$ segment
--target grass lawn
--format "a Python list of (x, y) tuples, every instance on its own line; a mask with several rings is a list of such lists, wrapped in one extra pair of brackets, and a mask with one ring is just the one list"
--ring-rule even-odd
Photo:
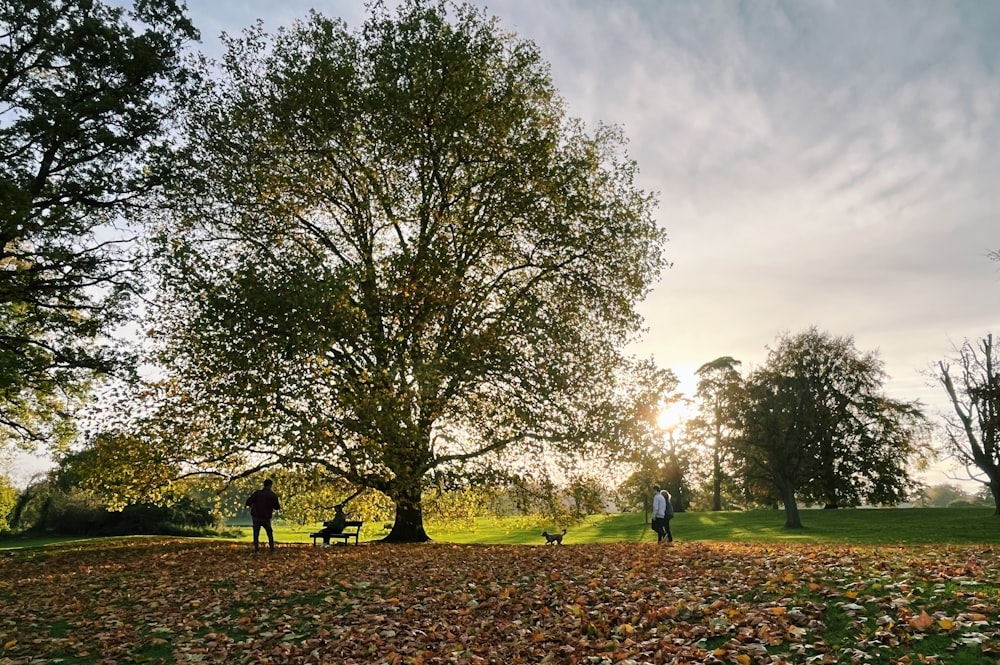
[[(1000, 517), (994, 517), (989, 508), (934, 509), (909, 508), (905, 509), (802, 510), (803, 530), (784, 529), (784, 512), (779, 510), (758, 510), (742, 512), (693, 512), (677, 514), (670, 524), (677, 541), (766, 543), (779, 542), (810, 544), (932, 544), (936, 543), (1000, 544)], [(479, 518), (470, 524), (440, 523), (428, 521), (426, 531), (435, 542), (470, 544), (543, 544), (542, 531), (557, 532), (563, 527), (531, 517)], [(582, 523), (569, 526), (564, 543), (569, 544), (596, 543), (652, 542), (656, 539), (641, 513), (588, 516)], [(275, 524), (276, 540), (283, 543), (312, 543), (308, 534), (319, 529), (320, 524), (294, 525), (277, 520)], [(367, 524), (362, 528), (361, 541), (380, 540), (387, 532), (381, 523)], [(230, 528), (238, 533), (237, 540), (251, 541), (250, 526), (236, 525)]]
[[(680, 542), (720, 542), (830, 544), (1000, 544), (1000, 517), (994, 517), (989, 508), (933, 509), (910, 508), (906, 509), (802, 510), (803, 530), (784, 529), (784, 512), (779, 510), (758, 510), (742, 512), (691, 512), (678, 514), (670, 523), (675, 537)], [(530, 517), (479, 518), (471, 524), (442, 524), (431, 521), (425, 526), (434, 542), (465, 544), (542, 544), (541, 531), (560, 531), (562, 527)], [(579, 524), (569, 525), (565, 544), (644, 542), (653, 542), (656, 538), (640, 512), (590, 516)], [(276, 520), (275, 525), (276, 541), (285, 544), (311, 544), (309, 534), (319, 529), (320, 524), (298, 525)], [(0, 538), (0, 550), (86, 541), (80, 538), (7, 536)], [(387, 532), (382, 522), (366, 524), (362, 529), (360, 541), (380, 540)], [(237, 542), (249, 542), (252, 537), (249, 525), (234, 524), (227, 528)]]

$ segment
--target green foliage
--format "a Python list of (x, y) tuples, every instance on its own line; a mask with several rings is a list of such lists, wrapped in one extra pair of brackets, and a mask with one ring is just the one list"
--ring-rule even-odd
[(732, 443), (736, 435), (738, 406), (742, 388), (742, 378), (737, 369), (742, 363), (728, 356), (723, 356), (703, 365), (696, 372), (699, 377), (696, 392), (696, 400), (699, 410), (699, 416), (693, 420), (688, 427), (690, 436), (703, 443), (704, 448), (711, 451), (711, 464), (708, 475), (711, 488), (711, 506), (713, 510), (721, 510), (723, 506), (723, 489), (732, 479), (729, 457), (732, 450)]
[(12, 513), (17, 503), (19, 493), (9, 476), (0, 473), (0, 532), (11, 531), (11, 523)]
[(927, 422), (916, 404), (891, 400), (881, 392), (886, 376), (876, 353), (861, 354), (855, 349), (852, 338), (837, 338), (813, 328), (799, 335), (782, 337), (765, 364), (746, 380), (741, 413), (742, 436), (734, 447), (752, 492), (780, 499), (785, 507), (788, 527), (800, 527), (796, 499), (822, 503), (830, 507), (899, 503), (915, 488), (908, 470), (911, 459), (921, 459)]
[(173, 0), (143, 0), (130, 12), (95, 1), (55, 0), (5, 0), (0, 7), (0, 160), (0, 364), (0, 439), (30, 448), (41, 442), (61, 443), (72, 434), (72, 421), (65, 415), (78, 405), (94, 376), (118, 367), (125, 360), (118, 347), (102, 342), (103, 336), (124, 318), (123, 299), (135, 286), (129, 249), (131, 232), (118, 226), (132, 199), (154, 184), (142, 161), (161, 134), (175, 87), (182, 81), (179, 58), (184, 43), (198, 35)]
[(63, 488), (57, 480), (44, 480), (28, 486), (22, 494), (23, 501), (16, 510), (18, 530), (27, 532), (79, 536), (101, 536), (143, 534), (184, 535), (203, 535), (216, 532), (220, 522), (211, 504), (201, 503), (189, 497), (182, 497), (164, 505), (142, 503), (126, 505), (119, 510), (112, 510), (95, 494), (77, 487)]
[(469, 479), (526, 456), (575, 457), (608, 450), (633, 437), (634, 405), (621, 397), (634, 367), (619, 351), (641, 328), (637, 306), (662, 268), (664, 235), (651, 215), (656, 199), (635, 185), (637, 166), (627, 157), (622, 131), (602, 125), (592, 133), (566, 113), (535, 45), (500, 29), (496, 21), (469, 5), (408, 0), (394, 14), (377, 2), (360, 32), (316, 13), (270, 37), (254, 27), (229, 42), (227, 55), (189, 102), (158, 241), (162, 291), (152, 327), (166, 379), (149, 396), (156, 413), (120, 430), (141, 432), (147, 447), (172, 454), (176, 464), (229, 475), (280, 467), (315, 467), (354, 486), (375, 489), (395, 502), (394, 539), (422, 540), (422, 494), (432, 478)]

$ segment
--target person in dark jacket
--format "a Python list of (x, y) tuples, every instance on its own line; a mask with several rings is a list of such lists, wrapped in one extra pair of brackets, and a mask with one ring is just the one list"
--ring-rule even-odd
[(281, 510), (279, 498), (272, 489), (273, 480), (269, 478), (264, 481), (262, 488), (255, 491), (247, 499), (246, 504), (250, 509), (253, 526), (253, 544), (255, 553), (259, 551), (259, 534), (262, 527), (268, 538), (270, 551), (273, 553), (275, 549), (275, 543), (271, 521), (274, 512)]
[(333, 519), (324, 523), (324, 528), (319, 532), (323, 537), (323, 547), (329, 547), (330, 543), (330, 536), (333, 534), (339, 534), (343, 532), (346, 524), (346, 516), (344, 512), (344, 504), (338, 504), (334, 507), (335, 511), (335, 515)]

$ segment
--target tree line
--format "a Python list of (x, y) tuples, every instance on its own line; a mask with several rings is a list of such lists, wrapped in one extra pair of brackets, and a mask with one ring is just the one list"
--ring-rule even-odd
[[(227, 482), (282, 470), (317, 476), (330, 487), (367, 488), (390, 500), (395, 510), (388, 541), (424, 540), (423, 495), (493, 485), (539, 486), (589, 464), (638, 464), (664, 440), (655, 418), (677, 393), (673, 373), (622, 351), (643, 329), (637, 307), (666, 267), (665, 233), (655, 220), (656, 195), (641, 189), (623, 130), (613, 126), (590, 127), (569, 115), (537, 47), (469, 4), (408, 0), (392, 11), (376, 3), (359, 30), (315, 12), (269, 36), (258, 24), (225, 39), (226, 53), (218, 63), (191, 51), (199, 33), (174, 0), (141, 0), (128, 9), (88, 0), (13, 0), (0, 8), (0, 152), (0, 234), (0, 425), (6, 446), (45, 447), (76, 466), (82, 480), (118, 504), (169, 501), (180, 478), (199, 476)], [(906, 464), (924, 454), (926, 420), (917, 404), (891, 400), (882, 393), (884, 371), (875, 355), (856, 352), (850, 339), (813, 330), (780, 339), (765, 365), (740, 379), (731, 358), (703, 366), (698, 427), (710, 443), (716, 508), (724, 485), (737, 479), (745, 495), (783, 503), (789, 527), (798, 525), (797, 501), (820, 501), (831, 506), (897, 501), (913, 487)], [(954, 399), (976, 398), (976, 413), (957, 412), (965, 437), (994, 426), (995, 388), (958, 383)], [(994, 440), (984, 435), (969, 460), (998, 478)], [(681, 456), (673, 449), (670, 470), (683, 499)]]

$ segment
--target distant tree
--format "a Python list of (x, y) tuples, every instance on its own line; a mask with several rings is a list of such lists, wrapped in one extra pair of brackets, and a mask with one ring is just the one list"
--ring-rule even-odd
[(974, 498), (958, 486), (950, 484), (940, 484), (929, 487), (925, 490), (925, 494), (923, 504), (929, 507), (946, 507), (957, 501), (969, 501)]
[(773, 487), (785, 507), (787, 528), (801, 528), (796, 496), (808, 501), (820, 501), (830, 508), (867, 502), (885, 504), (904, 500), (912, 484), (907, 467), (911, 460), (921, 454), (918, 444), (926, 431), (926, 422), (917, 404), (892, 400), (881, 393), (885, 374), (875, 353), (858, 354), (850, 338), (836, 338), (812, 328), (796, 336), (784, 336), (769, 354), (766, 364), (747, 379), (741, 413), (743, 432), (737, 448), (751, 483), (764, 483)]
[(19, 492), (9, 476), (5, 474), (0, 474), (0, 532), (10, 531), (12, 529), (11, 514), (17, 502)]
[(621, 453), (621, 461), (632, 471), (617, 489), (616, 493), (619, 503), (628, 509), (642, 509), (647, 512), (650, 507), (652, 485), (658, 484), (663, 486), (668, 473), (667, 465), (668, 457), (661, 420), (665, 412), (682, 397), (677, 391), (680, 382), (672, 370), (658, 367), (652, 361), (639, 364), (633, 374), (634, 380), (625, 388), (630, 391), (625, 401), (634, 406), (627, 429), (631, 436), (623, 437), (627, 442)]
[(567, 484), (566, 492), (572, 502), (574, 514), (579, 518), (589, 515), (601, 514), (605, 513), (605, 497), (608, 492), (603, 481), (593, 473), (577, 472), (572, 476)]
[(712, 510), (717, 511), (722, 510), (722, 490), (726, 477), (724, 467), (725, 457), (730, 449), (736, 423), (736, 405), (739, 400), (742, 387), (742, 378), (737, 369), (741, 362), (728, 356), (723, 356), (701, 366), (696, 373), (699, 378), (695, 396), (700, 416), (692, 423), (692, 428), (707, 442), (712, 454), (710, 477), (712, 489)]
[(686, 422), (667, 427), (661, 466), (663, 470), (660, 485), (670, 493), (673, 507), (676, 512), (685, 512), (690, 504), (692, 493), (692, 478), (693, 472), (699, 452), (692, 439), (687, 435)]
[(969, 471), (970, 476), (988, 485), (993, 498), (996, 515), (1000, 515), (1000, 371), (992, 334), (988, 334), (974, 344), (968, 340), (955, 350), (955, 357), (937, 362), (937, 378), (946, 391), (955, 414), (945, 418), (945, 430), (949, 452)]
[(359, 33), (315, 13), (270, 39), (256, 28), (231, 41), (219, 74), (192, 96), (161, 237), (163, 304), (152, 322), (165, 375), (158, 412), (143, 421), (153, 446), (172, 447), (202, 470), (237, 474), (290, 464), (309, 465), (389, 496), (397, 506), (390, 541), (424, 541), (422, 493), (436, 475), (459, 477), (522, 455), (580, 455), (610, 449), (628, 437), (629, 407), (620, 397), (630, 373), (621, 349), (641, 328), (637, 307), (661, 269), (663, 236), (652, 215), (655, 198), (635, 186), (636, 166), (625, 154), (621, 131), (603, 126), (592, 134), (566, 114), (536, 47), (511, 35), (472, 6), (407, 0), (392, 15), (378, 2)]
[(184, 81), (181, 51), (197, 34), (175, 0), (140, 0), (131, 11), (90, 0), (6, 0), (0, 6), (0, 235), (0, 438), (5, 446), (14, 442), (26, 448), (70, 437), (72, 427), (66, 413), (85, 395), (89, 380), (118, 366), (124, 357), (111, 345), (101, 343), (102, 337), (128, 313), (122, 308), (124, 295), (135, 286), (129, 233), (118, 225), (131, 200), (155, 184), (145, 158), (162, 136), (174, 94)]

